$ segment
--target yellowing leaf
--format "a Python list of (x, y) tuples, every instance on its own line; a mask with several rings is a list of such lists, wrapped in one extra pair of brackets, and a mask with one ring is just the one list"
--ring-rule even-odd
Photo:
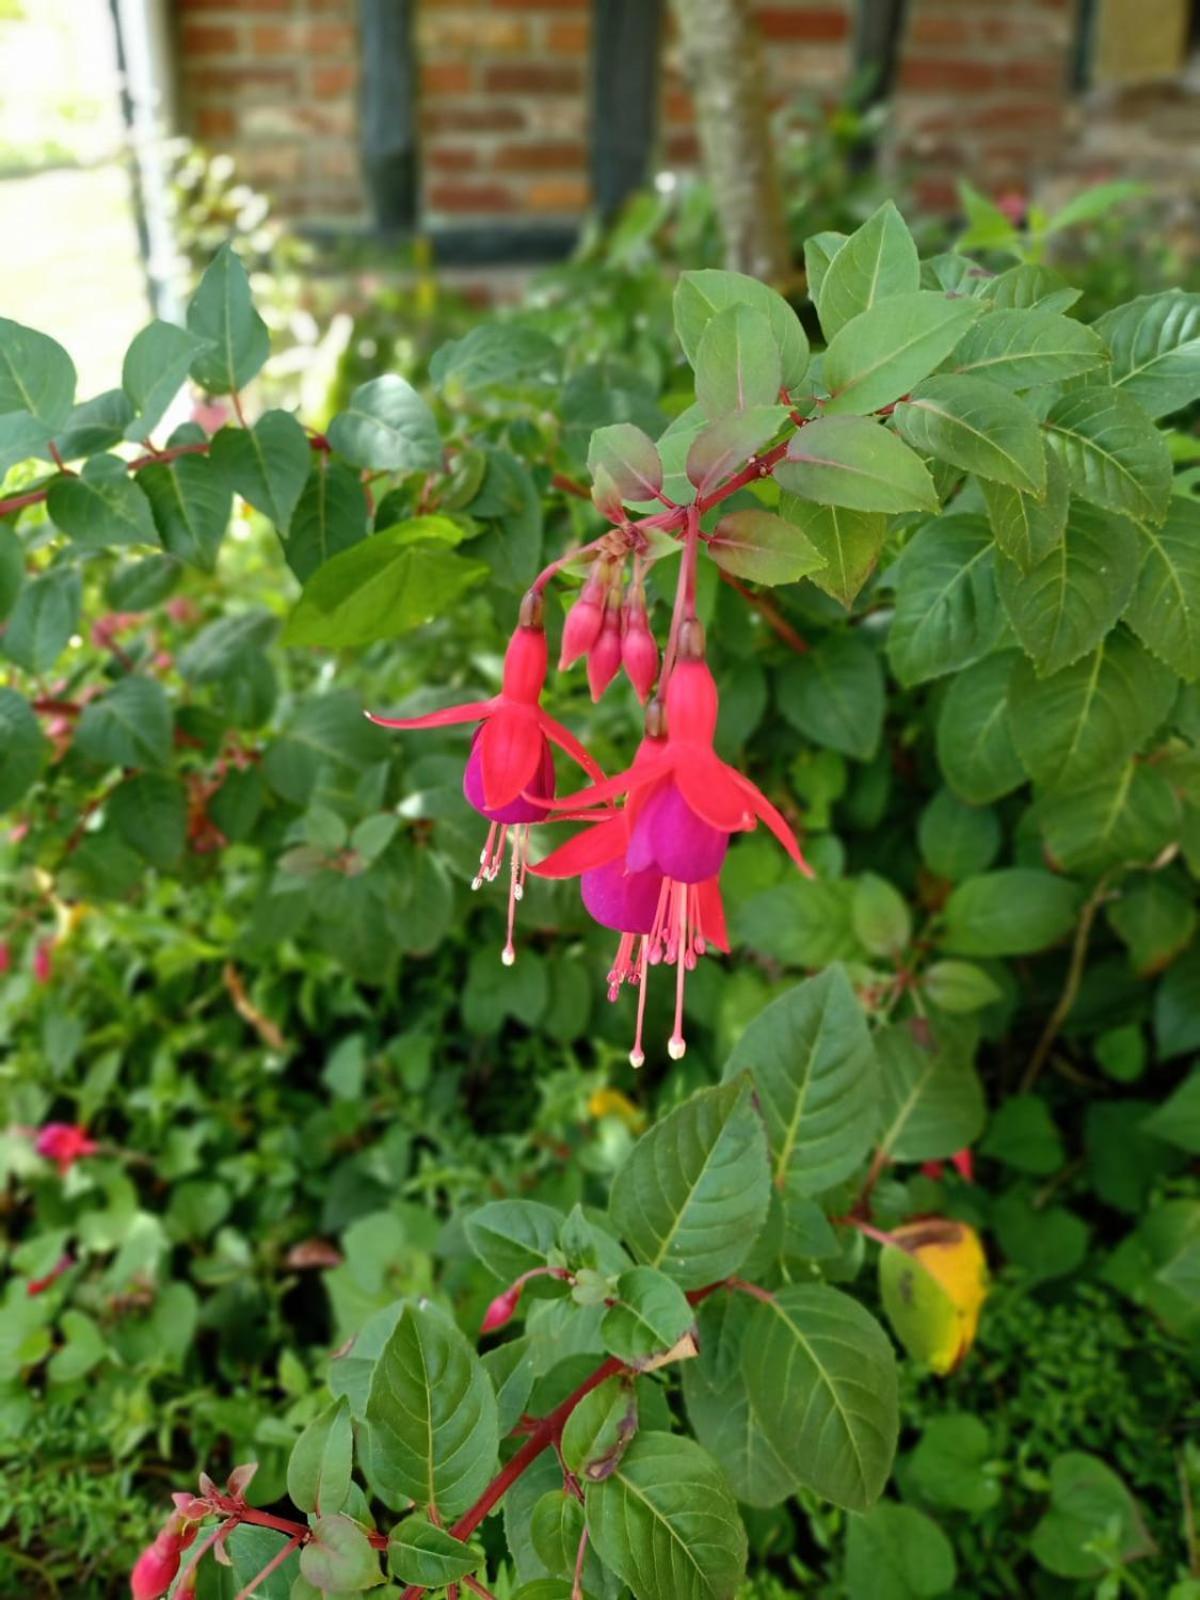
[(606, 1087), (595, 1091), (589, 1098), (587, 1107), (589, 1115), (597, 1120), (607, 1116), (617, 1117), (630, 1131), (639, 1132), (645, 1125), (645, 1115), (619, 1090)]
[(909, 1354), (938, 1374), (949, 1373), (959, 1366), (973, 1344), (987, 1290), (987, 1262), (977, 1233), (966, 1223), (934, 1218), (905, 1225), (893, 1231), (880, 1257), (880, 1282), (884, 1305), (895, 1333)]

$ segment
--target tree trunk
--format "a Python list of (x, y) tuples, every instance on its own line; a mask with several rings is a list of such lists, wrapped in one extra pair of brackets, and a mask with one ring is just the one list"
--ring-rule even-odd
[(691, 85), (703, 157), (725, 241), (728, 267), (781, 286), (790, 277), (792, 262), (767, 111), (763, 54), (757, 28), (750, 15), (749, 0), (675, 0), (683, 48), (684, 66)]

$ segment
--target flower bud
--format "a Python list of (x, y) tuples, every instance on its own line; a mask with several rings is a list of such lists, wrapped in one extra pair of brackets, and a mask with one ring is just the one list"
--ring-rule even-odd
[(179, 1537), (164, 1529), (140, 1555), (131, 1573), (130, 1587), (133, 1600), (158, 1600), (166, 1594), (178, 1571), (182, 1546)]
[(530, 705), (536, 704), (544, 684), (547, 670), (547, 646), (545, 633), (540, 624), (527, 624), (520, 621), (511, 638), (505, 654), (503, 673), (503, 693), (510, 699)]
[(593, 701), (598, 702), (620, 668), (622, 659), (622, 650), (619, 609), (611, 603), (605, 607), (602, 627), (598, 638), (588, 653), (587, 664), (588, 683)]
[(589, 593), (590, 583), (581, 593), (565, 617), (559, 664), (559, 670), (566, 670), (582, 657), (588, 654), (599, 637), (604, 622), (604, 607), (594, 594)]
[(11, 968), (11, 947), (7, 940), (0, 940), (0, 974), (6, 973)]
[(496, 1331), (504, 1326), (510, 1321), (516, 1310), (521, 1297), (524, 1281), (519, 1281), (494, 1299), (487, 1308), (481, 1326), (481, 1332), (486, 1334)]
[(622, 663), (640, 701), (644, 706), (657, 677), (659, 668), (659, 654), (657, 644), (650, 629), (644, 604), (631, 604), (625, 610), (625, 625), (622, 636)]
[(33, 962), (33, 974), (36, 982), (40, 985), (45, 985), (49, 983), (53, 975), (53, 962), (54, 940), (50, 938), (46, 938), (39, 941), (35, 948)]

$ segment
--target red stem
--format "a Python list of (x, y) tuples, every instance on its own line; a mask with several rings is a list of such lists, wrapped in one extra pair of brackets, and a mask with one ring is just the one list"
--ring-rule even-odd
[(308, 1529), (295, 1535), (287, 1544), (283, 1546), (259, 1573), (245, 1586), (240, 1591), (234, 1600), (248, 1600), (255, 1592), (260, 1584), (285, 1563), (288, 1558), (304, 1543)]

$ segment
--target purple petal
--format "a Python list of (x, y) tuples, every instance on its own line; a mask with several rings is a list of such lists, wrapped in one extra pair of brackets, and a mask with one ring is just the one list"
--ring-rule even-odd
[[(472, 747), (464, 773), (463, 793), (474, 809), (490, 821), (506, 824), (534, 823), (545, 820), (548, 808), (519, 796), (500, 809), (487, 809), (484, 800), (481, 757), (478, 748), (478, 729), (472, 741)], [(539, 765), (528, 787), (529, 794), (548, 799), (555, 794), (555, 776), (552, 753), (548, 741), (543, 737)]]
[(618, 859), (584, 872), (580, 879), (583, 902), (590, 915), (601, 925), (619, 932), (645, 934), (652, 932), (660, 895), (663, 874), (653, 869), (628, 873), (624, 861)]
[(640, 811), (634, 824), (627, 853), (627, 863), (631, 869), (657, 868), (660, 873), (682, 883), (699, 883), (716, 876), (722, 866), (728, 846), (730, 835), (706, 822), (691, 810), (673, 781), (668, 780), (652, 792)]

